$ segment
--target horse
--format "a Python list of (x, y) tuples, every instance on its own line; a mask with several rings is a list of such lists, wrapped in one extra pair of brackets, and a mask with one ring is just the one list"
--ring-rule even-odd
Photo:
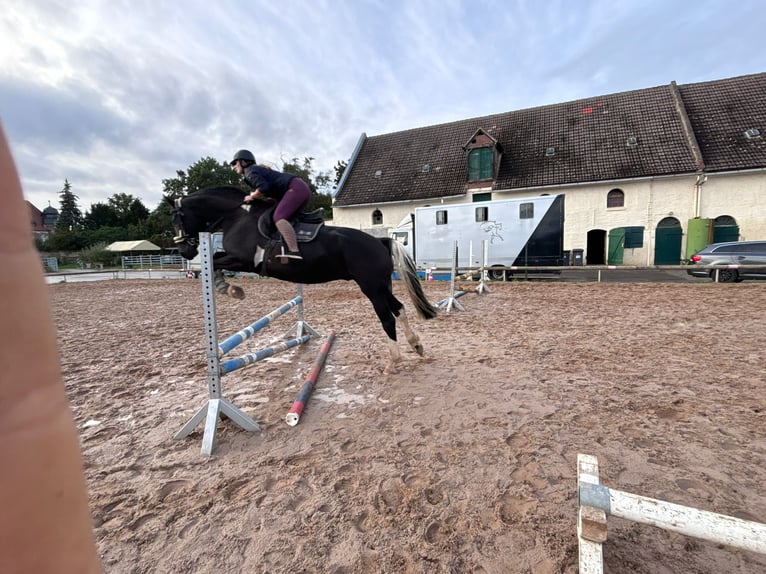
[(272, 221), (274, 202), (256, 199), (249, 204), (249, 209), (243, 206), (245, 192), (237, 187), (221, 186), (202, 189), (173, 201), (169, 199), (175, 236), (174, 240), (181, 255), (189, 260), (198, 254), (197, 237), (200, 232), (223, 232), (223, 251), (213, 254), (216, 291), (240, 299), (245, 298), (241, 287), (228, 285), (222, 271), (251, 272), (293, 283), (315, 284), (338, 280), (353, 280), (370, 302), (389, 340), (390, 359), (383, 372), (387, 374), (396, 372), (396, 365), (401, 359), (397, 343), (396, 324), (400, 321), (408, 343), (418, 355), (423, 356), (424, 352), (419, 336), (409, 326), (403, 304), (393, 295), (392, 276), (394, 269), (398, 271), (419, 316), (426, 320), (436, 316), (438, 308), (429, 302), (421, 286), (413, 260), (397, 241), (386, 238), (376, 238), (360, 230), (324, 225), (319, 214), (302, 214), (295, 226), (303, 260), (288, 260), (284, 264), (279, 257), (283, 243)]

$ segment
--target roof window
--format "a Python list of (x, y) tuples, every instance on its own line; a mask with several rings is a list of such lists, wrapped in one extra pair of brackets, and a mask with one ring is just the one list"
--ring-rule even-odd
[(638, 143), (637, 140), (636, 136), (632, 135), (631, 135), (626, 138), (626, 146), (629, 147), (636, 147)]
[(760, 133), (760, 131), (756, 128), (750, 128), (744, 132), (746, 139), (751, 140), (760, 140), (762, 139)]
[(547, 148), (545, 153), (546, 157), (551, 157), (555, 156), (555, 147), (551, 146), (552, 147), (547, 147)]

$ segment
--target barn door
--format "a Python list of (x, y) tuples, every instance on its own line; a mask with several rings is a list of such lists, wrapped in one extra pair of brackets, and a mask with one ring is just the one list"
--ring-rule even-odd
[(656, 230), (655, 239), (654, 265), (680, 265), (681, 257), (682, 229), (680, 223), (676, 218), (668, 217), (659, 222)]
[(608, 254), (608, 258), (607, 263), (610, 265), (621, 265), (623, 261), (624, 250), (625, 228), (616, 228), (609, 231)]
[(733, 217), (727, 216), (719, 216), (714, 220), (713, 237), (713, 243), (718, 243), (722, 242), (735, 241), (739, 241), (739, 227)]

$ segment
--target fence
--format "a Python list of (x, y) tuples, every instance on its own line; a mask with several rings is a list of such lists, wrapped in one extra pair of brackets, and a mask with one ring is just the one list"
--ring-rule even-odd
[(41, 256), (41, 260), (45, 273), (54, 272), (52, 273), (58, 272), (59, 268), (58, 265), (58, 261), (56, 257)]
[(121, 256), (122, 269), (149, 269), (153, 268), (166, 269), (182, 269), (184, 266), (184, 259), (179, 255), (135, 255), (131, 256)]

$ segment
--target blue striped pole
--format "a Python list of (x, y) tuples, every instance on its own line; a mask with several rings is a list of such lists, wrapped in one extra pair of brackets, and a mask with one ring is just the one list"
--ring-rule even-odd
[(282, 315), (294, 307), (302, 302), (302, 295), (297, 297), (238, 332), (230, 336), (219, 343), (219, 351), (221, 355), (225, 355), (238, 345), (265, 327), (275, 318)]
[(283, 342), (268, 348), (263, 349), (254, 353), (250, 353), (223, 361), (220, 366), (220, 374), (223, 375), (239, 369), (304, 343), (308, 341), (311, 337), (310, 335), (304, 335), (301, 337)]

